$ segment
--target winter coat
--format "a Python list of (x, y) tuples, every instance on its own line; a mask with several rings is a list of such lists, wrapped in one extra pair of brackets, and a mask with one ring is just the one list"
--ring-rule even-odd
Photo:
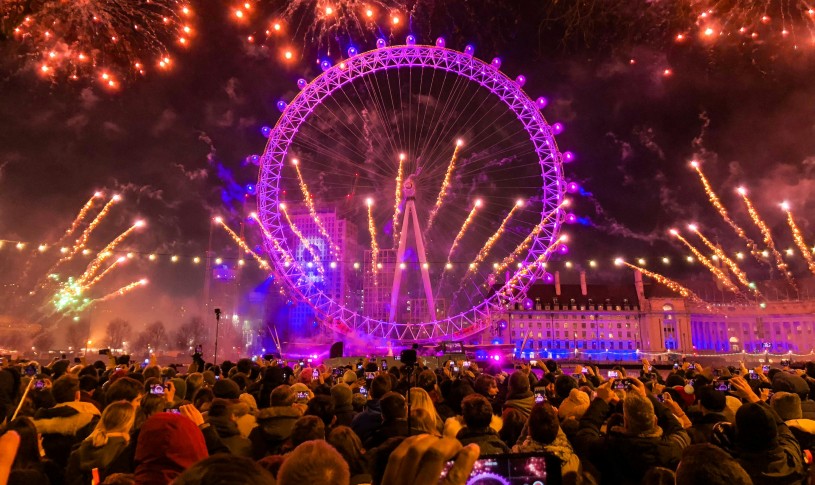
[(541, 443), (536, 441), (529, 436), (523, 442), (512, 447), (512, 453), (529, 453), (544, 452), (556, 456), (561, 462), (561, 472), (564, 477), (568, 473), (580, 474), (581, 468), (581, 463), (566, 435), (561, 428), (554, 441), (548, 444)]
[(531, 410), (535, 403), (534, 400), (534, 396), (531, 392), (518, 396), (512, 396), (506, 400), (503, 407), (504, 411), (508, 409), (514, 409), (521, 412), (527, 420), (531, 413)]
[(66, 485), (85, 485), (91, 482), (93, 469), (98, 468), (100, 481), (104, 481), (107, 476), (114, 473), (131, 473), (133, 468), (127, 467), (120, 468), (114, 464), (120, 463), (122, 457), (128, 453), (128, 440), (118, 436), (111, 436), (105, 445), (98, 447), (94, 446), (91, 440), (84, 440), (78, 449), (71, 453), (66, 471), (65, 480)]
[(457, 433), (456, 438), (461, 444), (465, 446), (472, 443), (478, 444), (480, 448), (480, 455), (498, 454), (505, 453), (509, 453), (509, 447), (501, 440), (496, 431), (489, 427), (482, 429), (475, 429), (465, 426)]
[(301, 410), (292, 406), (275, 406), (259, 410), (257, 418), (258, 426), (250, 432), (249, 437), (252, 447), (252, 453), (253, 459), (258, 460), (268, 455), (280, 454), (284, 445), (290, 438), (294, 424), (303, 414)]
[(383, 422), (378, 428), (374, 430), (370, 437), (364, 442), (364, 447), (367, 449), (372, 449), (382, 444), (390, 438), (400, 436), (405, 437), (409, 436), (408, 428), (406, 419), (395, 419), (395, 420)]
[(694, 444), (711, 443), (712, 430), (716, 423), (723, 422), (727, 422), (726, 418), (723, 414), (717, 413), (709, 413), (705, 415), (700, 415), (695, 419), (693, 421), (692, 427), (686, 430), (691, 439), (691, 443)]
[(52, 408), (42, 408), (37, 411), (34, 417), (34, 423), (38, 431), (42, 436), (42, 445), (47, 457), (63, 468), (67, 467), (68, 459), (73, 446), (86, 438), (93, 430), (100, 417), (100, 411), (92, 404), (79, 401), (58, 404)]
[(815, 401), (807, 399), (802, 398), (801, 403), (802, 415), (803, 419), (815, 420)]
[(364, 410), (355, 417), (351, 423), (351, 427), (364, 444), (370, 438), (375, 430), (380, 427), (383, 421), (379, 399), (368, 401)]
[(216, 417), (218, 418), (209, 417), (207, 421), (217, 433), (221, 441), (228, 449), (231, 454), (238, 456), (252, 458), (252, 442), (247, 438), (242, 437), (236, 423), (227, 417)]
[(335, 426), (346, 426), (350, 427), (353, 420), (357, 414), (353, 409), (352, 405), (343, 405), (335, 407), (335, 413), (336, 419)]
[(754, 485), (796, 485), (808, 483), (807, 478), (806, 467), (800, 445), (788, 427), (775, 412), (771, 411), (776, 420), (777, 432), (777, 446), (768, 450), (745, 451), (736, 447), (732, 454), (751, 478)]
[(135, 461), (134, 480), (136, 485), (160, 485), (169, 484), (185, 470), (197, 462), (209, 456), (203, 433), (190, 419), (176, 414), (159, 412), (149, 417), (141, 427), (136, 448)]
[(655, 399), (651, 399), (659, 423), (651, 433), (643, 435), (629, 435), (623, 429), (614, 428), (602, 436), (600, 430), (612, 411), (610, 405), (601, 399), (595, 399), (581, 420), (574, 444), (581, 459), (586, 460), (595, 466), (601, 474), (603, 484), (639, 484), (647, 471), (651, 468), (659, 466), (675, 470), (681, 458), (683, 449), (689, 445), (691, 439), (670, 411)]
[(793, 435), (799, 443), (802, 450), (813, 450), (815, 453), (815, 420), (805, 419), (794, 419), (785, 422)]

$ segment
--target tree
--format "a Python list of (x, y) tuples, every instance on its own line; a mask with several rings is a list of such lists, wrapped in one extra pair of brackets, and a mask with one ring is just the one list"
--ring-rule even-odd
[(123, 342), (128, 341), (132, 333), (132, 325), (127, 321), (120, 318), (115, 318), (108, 323), (106, 329), (105, 344), (110, 348), (122, 349), (123, 345)]
[(85, 348), (89, 332), (89, 328), (87, 323), (83, 321), (73, 323), (69, 323), (66, 333), (66, 344), (76, 352)]
[(204, 321), (199, 315), (191, 318), (180, 327), (177, 332), (174, 341), (177, 348), (181, 350), (185, 350), (198, 345), (204, 345), (208, 343), (209, 330), (206, 326)]
[(146, 352), (148, 348), (152, 349), (154, 351), (165, 349), (167, 346), (169, 341), (167, 332), (163, 322), (158, 321), (151, 324), (140, 333), (137, 339), (133, 350), (136, 352)]

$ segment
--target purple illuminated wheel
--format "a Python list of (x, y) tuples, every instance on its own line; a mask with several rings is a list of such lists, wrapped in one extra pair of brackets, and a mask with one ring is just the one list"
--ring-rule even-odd
[(560, 165), (572, 155), (559, 153), (553, 134), (560, 126), (550, 126), (539, 112), (546, 100), (532, 100), (523, 90), (523, 75), (514, 80), (501, 73), (498, 59), (489, 64), (474, 57), (470, 46), (463, 53), (445, 48), (441, 39), (436, 46), (415, 45), (411, 37), (407, 45), (386, 47), (381, 39), (376, 49), (361, 54), (349, 49), (349, 58), (335, 65), (323, 60), (323, 73), (311, 82), (298, 81), (299, 93), (290, 103), (277, 103), (283, 113), (271, 133), (262, 158), (258, 185), (259, 217), (267, 232), (266, 245), (277, 272), (299, 300), (309, 303), (317, 320), (339, 332), (394, 340), (418, 341), (466, 337), (491, 325), (491, 312), (510, 301), (522, 300), (528, 287), (538, 278), (551, 278), (542, 268), (552, 251), (566, 251), (558, 239), (559, 228), (566, 215), (562, 207), (566, 186)]

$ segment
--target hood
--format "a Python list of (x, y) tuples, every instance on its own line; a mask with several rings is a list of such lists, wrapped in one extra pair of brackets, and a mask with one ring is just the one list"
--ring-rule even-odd
[(239, 435), (240, 434), (237, 423), (226, 417), (216, 417), (218, 418), (208, 417), (207, 421), (216, 431), (220, 438), (224, 439)]
[(257, 421), (258, 425), (269, 438), (276, 440), (287, 439), (290, 435), (295, 422), (304, 414), (299, 408), (293, 407), (272, 407), (261, 410), (257, 417)]
[(517, 409), (528, 416), (531, 412), (531, 410), (535, 403), (534, 400), (534, 396), (530, 394), (528, 397), (525, 397), (513, 399), (509, 399), (504, 403), (504, 408), (513, 408)]
[[(544, 444), (536, 441), (528, 436), (521, 445), (517, 446), (518, 452), (546, 452), (555, 456), (564, 463), (570, 460), (574, 455), (574, 451), (563, 430), (561, 429), (555, 439), (550, 444)], [(514, 452), (517, 449), (513, 448)]]
[(78, 401), (59, 404), (49, 409), (40, 409), (35, 415), (34, 423), (39, 433), (44, 434), (51, 434), (74, 435), (100, 415), (99, 410), (92, 404)]
[(156, 413), (147, 420), (141, 427), (135, 455), (135, 484), (164, 484), (169, 483), (185, 470), (208, 455), (203, 435), (196, 425), (189, 419), (183, 416), (170, 413)]
[(78, 451), (79, 461), (79, 468), (84, 472), (89, 472), (94, 468), (98, 468), (102, 469), (107, 467), (121, 452), (127, 448), (128, 442), (122, 437), (115, 436), (108, 438), (108, 442), (104, 445), (100, 447), (94, 447), (91, 440), (87, 439), (82, 442)]
[(815, 434), (815, 420), (807, 419), (795, 419), (784, 422), (790, 428), (795, 428), (806, 433)]

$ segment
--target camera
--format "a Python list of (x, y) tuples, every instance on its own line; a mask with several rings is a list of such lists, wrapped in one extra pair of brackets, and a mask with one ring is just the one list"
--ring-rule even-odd
[(43, 389), (45, 386), (45, 380), (41, 379), (37, 379), (34, 384), (34, 388), (37, 389)]
[(165, 390), (164, 385), (160, 384), (155, 384), (150, 386), (150, 391), (148, 392), (152, 395), (159, 395), (163, 396), (165, 394)]
[(359, 391), (360, 394), (366, 396), (368, 395), (368, 391), (366, 387), (364, 386), (360, 386)]
[(714, 382), (714, 389), (721, 392), (727, 392), (731, 391), (731, 385), (729, 381), (727, 380), (719, 380)]

